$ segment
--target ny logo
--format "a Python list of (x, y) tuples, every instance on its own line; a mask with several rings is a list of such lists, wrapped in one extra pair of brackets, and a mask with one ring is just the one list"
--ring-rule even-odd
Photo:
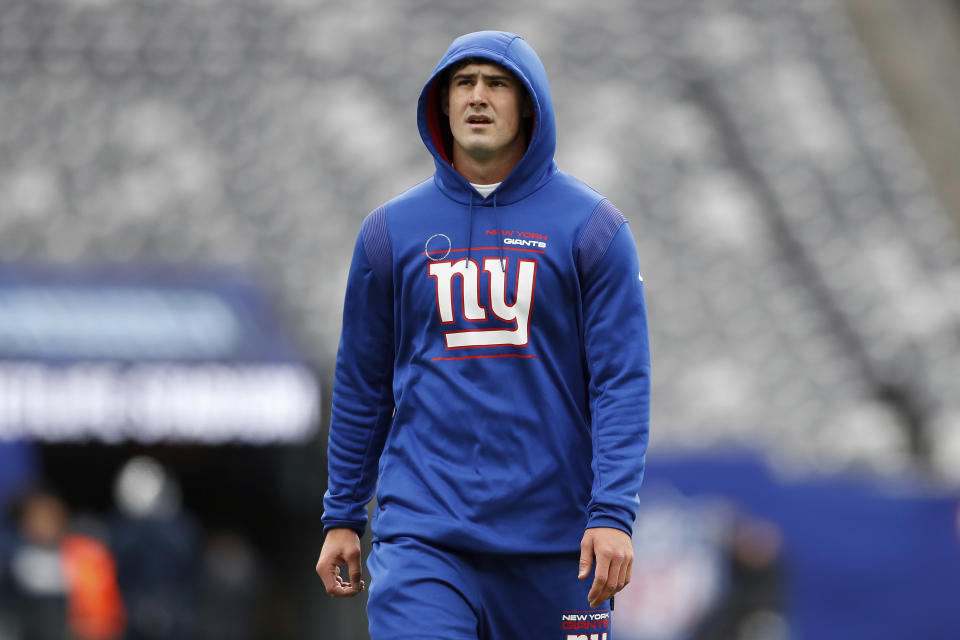
[[(485, 258), (483, 262), (483, 271), (489, 274), (489, 307), (495, 317), (503, 321), (515, 323), (515, 329), (482, 329), (449, 331), (444, 333), (447, 349), (500, 346), (526, 346), (529, 338), (529, 321), (534, 293), (537, 261), (520, 259), (517, 272), (516, 294), (512, 305), (506, 302), (506, 268), (510, 260), (504, 259), (504, 264), (497, 258)], [(478, 263), (473, 260), (462, 259), (457, 261), (440, 261), (430, 263), (428, 274), (435, 279), (438, 311), (442, 325), (454, 323), (453, 278), (460, 277), (462, 293), (462, 313), (465, 320), (473, 322), (487, 321), (487, 309), (481, 305), (479, 297), (480, 282)]]

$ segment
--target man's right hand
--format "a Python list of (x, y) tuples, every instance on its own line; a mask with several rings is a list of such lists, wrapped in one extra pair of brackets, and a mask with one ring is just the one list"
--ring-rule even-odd
[[(356, 532), (348, 528), (332, 528), (327, 533), (316, 567), (316, 572), (322, 579), (327, 592), (334, 597), (352, 597), (365, 589), (365, 584), (361, 579), (361, 548), (359, 538)], [(349, 582), (345, 582), (340, 574), (340, 569), (345, 563), (348, 567)]]

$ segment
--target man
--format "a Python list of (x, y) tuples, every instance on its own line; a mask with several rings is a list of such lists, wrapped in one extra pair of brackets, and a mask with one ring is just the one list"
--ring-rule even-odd
[[(364, 220), (349, 275), (335, 379), (329, 446), (329, 488), (324, 500), (326, 537), (316, 569), (331, 596), (353, 596), (363, 590), (359, 539), (366, 527), (366, 506), (378, 481), (368, 613), (373, 640), (402, 638), (473, 639), (607, 638), (611, 631), (609, 599), (629, 582), (632, 559), (631, 538), (648, 437), (649, 355), (642, 281), (632, 236), (622, 214), (603, 197), (554, 165), (555, 121), (546, 73), (534, 50), (518, 35), (481, 31), (455, 39), (426, 84), (418, 104), (418, 129), (437, 166), (434, 176), (374, 211)], [(339, 575), (346, 563), (350, 581)]]

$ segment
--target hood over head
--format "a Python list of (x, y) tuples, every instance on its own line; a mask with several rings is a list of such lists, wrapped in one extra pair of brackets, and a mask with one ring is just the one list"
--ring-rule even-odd
[(483, 58), (500, 65), (514, 73), (524, 84), (534, 106), (533, 128), (525, 155), (496, 191), (497, 199), (501, 204), (508, 204), (524, 197), (541, 187), (558, 170), (554, 161), (556, 134), (553, 104), (545, 69), (535, 51), (519, 35), (498, 31), (481, 31), (461, 36), (452, 43), (433, 71), (419, 97), (417, 118), (420, 135), (435, 161), (436, 168), (435, 181), (441, 190), (456, 201), (466, 203), (471, 201), (474, 192), (468, 181), (455, 170), (445, 142), (449, 137), (449, 123), (441, 108), (439, 82), (448, 67), (466, 58)]

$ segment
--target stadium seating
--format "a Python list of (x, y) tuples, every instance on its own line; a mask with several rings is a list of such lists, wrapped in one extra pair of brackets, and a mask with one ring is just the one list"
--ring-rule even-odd
[(415, 102), (421, 86), (450, 39), (463, 31), (500, 26), (523, 33), (542, 56), (550, 74), (559, 122), (558, 163), (608, 195), (626, 213), (638, 245), (647, 288), (655, 369), (653, 442), (659, 448), (727, 444), (758, 445), (791, 464), (884, 471), (929, 464), (947, 474), (960, 471), (960, 243), (840, 6), (829, 0), (754, 0), (579, 3), (572, 0), (524, 6), (503, 0), (471, 6), (422, 2), (72, 0), (64, 3), (8, 0), (0, 4), (0, 263), (224, 265), (242, 267), (266, 281), (317, 367), (330, 370), (338, 341), (343, 283), (361, 218), (389, 197), (428, 176), (433, 166), (415, 131)]

